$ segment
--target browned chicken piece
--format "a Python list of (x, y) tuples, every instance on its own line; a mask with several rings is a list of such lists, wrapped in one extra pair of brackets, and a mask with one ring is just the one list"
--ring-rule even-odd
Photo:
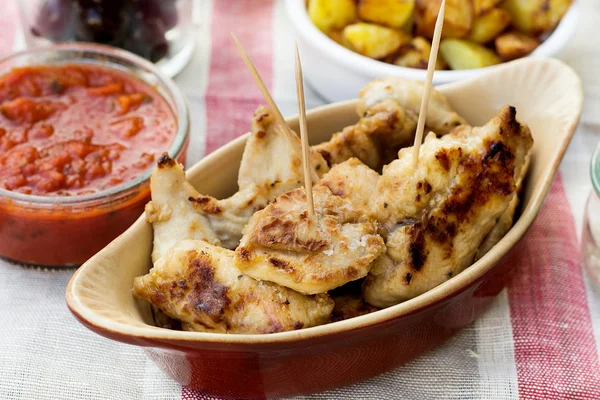
[(332, 296), (335, 303), (334, 309), (331, 315), (331, 322), (335, 322), (361, 316), (378, 310), (378, 308), (366, 303), (362, 296), (363, 295), (349, 295)]
[(159, 308), (152, 304), (151, 305), (151, 309), (153, 320), (156, 326), (164, 329), (177, 330), (185, 330), (183, 324), (179, 320), (172, 318), (167, 315)]
[(519, 198), (518, 194), (520, 193), (523, 181), (529, 165), (530, 158), (529, 153), (526, 158), (524, 166), (521, 171), (517, 184), (516, 194), (511, 200), (507, 209), (498, 220), (496, 224), (486, 236), (476, 253), (474, 260), (478, 260), (482, 257), (498, 243), (513, 226), (514, 215), (519, 204)]
[[(399, 77), (390, 77), (375, 80), (366, 85), (359, 94), (360, 101), (357, 110), (359, 118), (375, 109), (377, 105), (388, 100), (392, 100), (405, 110), (406, 114), (411, 116), (416, 124), (424, 89), (424, 83)], [(448, 133), (460, 125), (468, 125), (467, 121), (455, 112), (443, 94), (432, 88), (429, 101), (429, 105), (426, 117), (426, 128), (440, 135)], [(408, 141), (412, 143), (414, 136), (416, 125), (415, 125)]]
[[(363, 88), (359, 95), (360, 101), (357, 109), (360, 119), (355, 125), (349, 126), (340, 132), (334, 134), (330, 141), (313, 146), (327, 161), (330, 166), (344, 161), (352, 157), (356, 157), (373, 169), (379, 169), (396, 158), (398, 149), (413, 144), (424, 83), (400, 78), (386, 78), (373, 81)], [(455, 112), (442, 94), (432, 89), (429, 107), (426, 120), (427, 128), (441, 135), (447, 133), (459, 124), (467, 125), (466, 121)]]
[(397, 160), (386, 167), (370, 202), (371, 211), (380, 223), (380, 231), (385, 235), (387, 251), (385, 255), (376, 260), (363, 286), (364, 297), (369, 303), (378, 307), (387, 307), (412, 298), (429, 290), (449, 279), (471, 264), (481, 243), (508, 207), (516, 192), (516, 184), (533, 141), (529, 129), (517, 122), (515, 109), (508, 106), (483, 127), (468, 129), (462, 128), (439, 139), (430, 132), (421, 148), (418, 168), (413, 171), (412, 148), (401, 149)]
[[(301, 144), (299, 138), (274, 122), (274, 118), (266, 108), (261, 106), (255, 113), (252, 123), (252, 130), (244, 151), (238, 178), (239, 191), (231, 197), (223, 200), (218, 200), (210, 196), (199, 194), (186, 180), (182, 166), (164, 155), (160, 158), (159, 163), (151, 178), (151, 190), (152, 200), (146, 207), (147, 220), (154, 226), (154, 241), (153, 260), (159, 259), (173, 244), (185, 239), (202, 239), (214, 244), (233, 249), (237, 246), (242, 235), (242, 230), (252, 215), (272, 201), (279, 195), (300, 186), (303, 180)], [(311, 164), (319, 176), (329, 171), (325, 160), (314, 150), (311, 154)]]
[(152, 254), (153, 263), (164, 255), (168, 249), (180, 241), (187, 239), (201, 239), (216, 245), (220, 245), (220, 241), (206, 215), (195, 210), (190, 200), (199, 196), (198, 192), (187, 182), (182, 165), (165, 154), (159, 158), (157, 167), (152, 174), (150, 184), (152, 200), (145, 207), (147, 221), (152, 224), (154, 233), (154, 244)]
[(349, 319), (370, 313), (378, 310), (378, 308), (367, 303), (364, 299), (362, 293), (362, 285), (365, 279), (361, 279), (349, 283), (333, 290), (328, 293), (335, 303), (334, 309), (331, 315), (330, 321), (333, 322)]
[(373, 169), (379, 169), (388, 162), (396, 158), (396, 154), (400, 147), (408, 145), (412, 142), (416, 128), (416, 115), (411, 112), (407, 113), (396, 101), (388, 100), (377, 104), (368, 110), (364, 114), (356, 124), (344, 128), (341, 132), (335, 133), (329, 141), (313, 146), (312, 149), (320, 153), (331, 167), (352, 157), (356, 157)]
[(356, 158), (351, 158), (342, 163), (334, 165), (328, 173), (319, 181), (319, 185), (325, 186), (329, 188), (333, 194), (349, 200), (356, 206), (367, 206), (370, 197), (375, 191), (380, 175)]
[(185, 240), (178, 243), (159, 259), (147, 275), (136, 278), (134, 282), (134, 295), (151, 303), (159, 308), (168, 316), (182, 321), (183, 329), (207, 332), (250, 334), (281, 332), (319, 325), (327, 322), (333, 309), (334, 304), (327, 294), (308, 296), (269, 282), (261, 282), (244, 275), (233, 265), (233, 252), (198, 240)]
[(373, 260), (385, 251), (383, 240), (377, 233), (376, 224), (366, 217), (366, 207), (355, 207), (350, 201), (332, 193), (328, 186), (316, 185), (313, 191), (315, 214), (311, 219), (308, 215), (304, 188), (293, 190), (278, 197), (276, 201), (254, 215), (244, 229), (244, 235), (235, 253), (235, 265), (244, 273), (256, 279), (270, 281), (306, 294), (323, 293), (349, 282), (364, 277), (367, 273)]
[[(207, 215), (215, 232), (221, 241), (222, 246), (233, 250), (239, 243), (243, 228), (254, 213), (263, 208), (281, 194), (301, 186), (303, 179), (301, 143), (299, 137), (278, 124), (269, 110), (260, 105), (254, 115), (251, 126), (251, 134), (246, 144), (238, 176), (239, 191), (228, 199), (218, 200), (208, 196), (200, 196), (194, 202), (196, 210)], [(315, 173), (314, 180), (322, 176), (329, 169), (323, 157), (317, 151), (311, 151), (310, 162)]]

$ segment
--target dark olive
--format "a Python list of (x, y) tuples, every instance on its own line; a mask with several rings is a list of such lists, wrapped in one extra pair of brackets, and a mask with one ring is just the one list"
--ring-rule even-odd
[(154, 62), (158, 61), (168, 53), (168, 46), (165, 35), (166, 31), (164, 25), (160, 19), (146, 19), (141, 11), (134, 13), (132, 22), (126, 39), (122, 46), (127, 50), (135, 53)]
[(178, 19), (177, 10), (177, 0), (135, 0), (136, 8), (142, 13), (144, 20), (148, 23), (161, 23), (166, 32), (177, 24)]
[(79, 41), (86, 41), (113, 45), (118, 46), (123, 42), (130, 26), (131, 20), (131, 1), (103, 0), (76, 0), (74, 9), (75, 15), (75, 39)]

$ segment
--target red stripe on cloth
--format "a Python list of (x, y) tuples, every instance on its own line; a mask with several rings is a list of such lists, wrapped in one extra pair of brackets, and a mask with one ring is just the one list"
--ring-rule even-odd
[(229, 1), (215, 0), (212, 19), (211, 38), (212, 44), (209, 82), (206, 95), (207, 117), (206, 153), (208, 153), (246, 132), (250, 130), (250, 120), (257, 106), (264, 102), (260, 92), (238, 53), (231, 36), (231, 32), (236, 34), (252, 60), (267, 86), (272, 88), (272, 56), (273, 52), (272, 29), (273, 10), (274, 5), (272, 0), (237, 0)]
[[(235, 33), (243, 45), (267, 86), (272, 87), (273, 68), (272, 63), (273, 45), (272, 38), (273, 0), (213, 0), (213, 6), (211, 22), (211, 61), (206, 98), (207, 125), (206, 130), (206, 153), (210, 153), (224, 144), (250, 130), (250, 123), (253, 113), (259, 104), (264, 103), (262, 96), (239, 55), (231, 36), (231, 32)], [(252, 373), (258, 373), (258, 366), (253, 372), (240, 365), (240, 379), (254, 379), (257, 383), (257, 392), (252, 394), (252, 398), (261, 398), (260, 377), (253, 377)], [(183, 387), (182, 392), (182, 400), (211, 400), (216, 398)], [(202, 376), (197, 376), (192, 384), (197, 387), (202, 387)]]
[(521, 249), (509, 262), (519, 263), (515, 277), (508, 290), (520, 398), (525, 399), (600, 399), (600, 365), (593, 333), (593, 329), (582, 275), (581, 258), (573, 219), (560, 177), (558, 176), (536, 221), (528, 233)]
[(18, 27), (20, 26), (20, 21), (17, 9), (17, 0), (12, 0), (14, 1), (3, 2), (2, 6), (2, 10), (0, 13), (0, 27), (1, 31), (0, 36), (0, 57), (3, 57), (12, 52)]

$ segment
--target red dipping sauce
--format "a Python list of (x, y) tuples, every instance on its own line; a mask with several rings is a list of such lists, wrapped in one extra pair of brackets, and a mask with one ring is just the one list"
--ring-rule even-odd
[(177, 131), (177, 121), (166, 101), (149, 85), (123, 72), (94, 65), (61, 65), (16, 68), (0, 79), (0, 188), (21, 193), (42, 196), (75, 196), (95, 193), (134, 179), (154, 165), (157, 156), (168, 149)]
[(0, 256), (23, 263), (50, 266), (73, 266), (82, 264), (123, 232), (140, 217), (150, 196), (149, 177), (157, 159), (164, 151), (183, 163), (189, 137), (189, 117), (184, 97), (175, 84), (150, 63), (132, 54), (111, 47), (88, 44), (70, 43), (28, 50), (0, 60)]

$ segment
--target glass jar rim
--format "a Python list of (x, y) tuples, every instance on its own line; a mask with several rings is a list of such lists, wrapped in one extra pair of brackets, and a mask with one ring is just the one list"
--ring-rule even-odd
[[(177, 129), (174, 139), (167, 151), (171, 157), (177, 157), (185, 147), (189, 134), (189, 117), (188, 106), (182, 93), (173, 80), (160, 71), (154, 64), (132, 53), (110, 46), (98, 44), (72, 42), (74, 43), (63, 43), (26, 50), (14, 53), (0, 59), (0, 66), (5, 63), (18, 58), (30, 55), (42, 55), (46, 52), (50, 55), (57, 55), (62, 52), (66, 53), (77, 52), (82, 54), (81, 59), (69, 59), (69, 63), (89, 64), (116, 69), (149, 84), (146, 79), (134, 72), (132, 68), (109, 61), (106, 57), (122, 61), (133, 66), (138, 67), (154, 76), (164, 86), (174, 105), (173, 113), (177, 123)], [(149, 179), (154, 167), (150, 167), (136, 178), (122, 184), (91, 194), (72, 196), (47, 196), (31, 195), (12, 191), (0, 188), (0, 196), (21, 202), (25, 202), (31, 205), (35, 204), (44, 205), (63, 205), (85, 203), (95, 200), (124, 194), (142, 184)], [(87, 59), (83, 58), (86, 53), (96, 57)], [(38, 64), (34, 63), (30, 65), (49, 65), (43, 63)]]

